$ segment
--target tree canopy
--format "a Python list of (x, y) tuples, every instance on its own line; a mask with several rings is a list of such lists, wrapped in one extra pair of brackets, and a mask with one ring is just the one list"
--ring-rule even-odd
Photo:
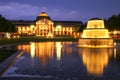
[(110, 30), (120, 30), (120, 14), (116, 15), (113, 15), (106, 20), (105, 19), (105, 24), (106, 28), (108, 28)]
[(16, 29), (14, 25), (8, 20), (3, 17), (2, 16), (1, 14), (0, 17), (0, 32), (16, 32)]

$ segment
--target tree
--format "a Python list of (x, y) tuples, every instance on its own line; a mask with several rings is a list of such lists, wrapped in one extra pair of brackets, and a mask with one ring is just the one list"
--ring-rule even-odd
[(1, 14), (0, 16), (0, 32), (16, 32), (16, 28), (15, 27), (11, 22), (7, 20), (3, 17), (2, 16)]
[(111, 30), (120, 30), (120, 14), (116, 15), (113, 15), (109, 18), (106, 20), (105, 19), (105, 24), (108, 29)]
[(79, 29), (79, 32), (83, 32), (83, 31), (87, 26), (87, 22), (83, 24), (82, 24)]

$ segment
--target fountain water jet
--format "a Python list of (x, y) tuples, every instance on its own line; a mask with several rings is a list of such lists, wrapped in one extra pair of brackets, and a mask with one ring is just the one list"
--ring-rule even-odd
[(108, 47), (113, 47), (113, 40), (114, 39), (110, 38), (108, 28), (107, 30), (104, 26), (104, 21), (98, 18), (94, 18), (94, 19), (89, 20), (87, 24), (87, 27), (84, 31), (83, 29), (83, 33), (81, 37), (82, 38), (80, 38), (78, 43), (80, 47), (91, 47), (95, 48)]

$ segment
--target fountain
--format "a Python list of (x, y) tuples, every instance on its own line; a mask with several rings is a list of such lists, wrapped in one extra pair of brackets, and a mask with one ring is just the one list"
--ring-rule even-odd
[(107, 30), (104, 26), (104, 21), (98, 18), (94, 18), (94, 19), (89, 20), (87, 24), (87, 27), (84, 31), (83, 29), (83, 33), (81, 37), (82, 38), (80, 38), (78, 43), (80, 47), (91, 47), (95, 48), (106, 47), (113, 47), (113, 40), (114, 39), (110, 38), (108, 28)]

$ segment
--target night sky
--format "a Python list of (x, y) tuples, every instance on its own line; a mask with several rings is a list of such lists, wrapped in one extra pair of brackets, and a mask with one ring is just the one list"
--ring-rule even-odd
[(50, 16), (52, 20), (61, 20), (80, 21), (85, 22), (91, 18), (98, 17), (103, 19), (106, 18), (106, 19), (114, 14), (119, 14), (120, 12), (120, 0), (0, 0), (0, 14), (6, 18), (6, 19), (19, 20), (35, 20), (37, 15), (43, 11), (44, 11)]

